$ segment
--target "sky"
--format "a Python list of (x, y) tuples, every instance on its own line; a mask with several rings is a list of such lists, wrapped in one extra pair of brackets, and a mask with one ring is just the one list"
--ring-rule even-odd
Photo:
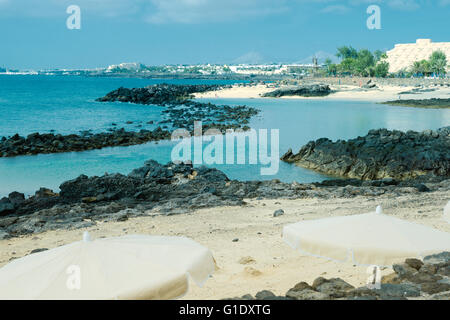
[[(334, 55), (338, 46), (349, 45), (359, 49), (384, 50), (392, 49), (395, 43), (415, 42), (416, 38), (430, 38), (435, 42), (450, 41), (450, 0), (69, 0), (0, 0), (0, 66), (19, 69), (84, 68), (104, 67), (123, 62), (139, 62), (149, 65), (215, 63), (278, 63), (309, 62), (315, 54), (321, 60)], [(66, 22), (70, 15), (66, 11), (71, 4), (79, 6), (81, 14), (81, 29), (67, 29)], [(371, 5), (377, 5), (380, 9), (381, 29), (368, 30), (366, 22), (369, 16), (366, 9)]]

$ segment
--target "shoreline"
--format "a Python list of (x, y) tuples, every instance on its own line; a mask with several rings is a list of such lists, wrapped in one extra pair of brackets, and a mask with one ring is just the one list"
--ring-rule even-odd
[(397, 176), (404, 178), (398, 180), (387, 177), (378, 180), (338, 179), (312, 183), (282, 182), (278, 179), (258, 181), (246, 181), (230, 180), (226, 174), (220, 170), (203, 166), (195, 167), (190, 163), (177, 163), (169, 162), (163, 165), (153, 160), (147, 160), (142, 167), (136, 168), (126, 175), (115, 173), (89, 177), (82, 174), (74, 179), (63, 182), (58, 193), (43, 187), (36, 191), (34, 195), (27, 197), (22, 193), (15, 191), (0, 200), (0, 239), (8, 239), (29, 234), (37, 234), (51, 230), (84, 228), (110, 221), (124, 221), (134, 217), (145, 216), (149, 214), (166, 216), (191, 213), (199, 209), (227, 206), (245, 207), (248, 203), (243, 199), (321, 199), (325, 200), (340, 198), (348, 199), (362, 196), (375, 198), (390, 195), (394, 197), (406, 194), (418, 194), (446, 190), (450, 190), (450, 178), (445, 170), (437, 170), (411, 179), (397, 170)]
[[(412, 99), (417, 100), (421, 99), (442, 98), (450, 98), (450, 85), (443, 87), (439, 87), (432, 91), (425, 91), (414, 92), (413, 90), (418, 88), (415, 86), (377, 85), (377, 88), (362, 88), (357, 85), (346, 85), (348, 84), (338, 85), (328, 83), (332, 91), (329, 95), (318, 97), (284, 96), (276, 99), (296, 99), (317, 100), (340, 101), (344, 100), (353, 101), (362, 101), (378, 103), (382, 103), (388, 101), (400, 99)], [(261, 96), (282, 86), (276, 86), (269, 84), (258, 84), (254, 85), (234, 85), (230, 88), (226, 88), (212, 92), (194, 93), (195, 98), (200, 99), (212, 99), (216, 98), (221, 99), (267, 99)], [(270, 100), (275, 98), (266, 98)]]
[[(108, 93), (97, 101), (106, 102), (117, 101), (141, 104), (154, 104), (167, 107), (162, 113), (162, 120), (157, 123), (161, 126), (154, 130), (126, 131), (122, 129), (113, 128), (108, 132), (93, 134), (71, 134), (64, 136), (60, 134), (44, 134), (34, 133), (22, 138), (18, 133), (10, 137), (0, 137), (0, 158), (27, 155), (83, 151), (115, 146), (126, 146), (142, 144), (151, 141), (169, 140), (170, 133), (167, 129), (167, 123), (174, 128), (184, 128), (192, 133), (195, 119), (191, 113), (200, 114), (200, 118), (210, 120), (203, 126), (207, 128), (218, 128), (222, 133), (227, 129), (241, 128), (245, 131), (249, 129), (247, 125), (250, 119), (259, 113), (258, 109), (245, 106), (238, 106), (234, 107), (198, 102), (198, 99), (266, 99), (263, 95), (288, 86), (277, 84), (258, 84), (236, 84), (231, 86), (207, 85), (183, 85), (179, 86), (162, 84), (150, 86), (151, 90), (147, 92), (148, 88), (126, 89), (122, 87)], [(278, 98), (266, 97), (270, 99), (301, 99), (331, 101), (358, 101), (385, 104), (383, 105), (431, 109), (447, 109), (447, 106), (429, 106), (418, 103), (411, 105), (406, 102), (431, 99), (450, 99), (450, 84), (434, 89), (403, 86), (384, 86), (378, 85), (370, 80), (365, 85), (373, 88), (363, 88), (346, 84), (338, 86), (328, 83), (330, 94), (317, 96), (282, 96)], [(232, 113), (231, 117), (225, 113)]]

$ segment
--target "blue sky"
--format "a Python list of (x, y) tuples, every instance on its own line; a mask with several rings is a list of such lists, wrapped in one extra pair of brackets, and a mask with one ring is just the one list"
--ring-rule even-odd
[[(434, 41), (450, 41), (450, 0), (241, 0), (13, 0), (0, 0), (0, 66), (23, 69), (58, 68), (84, 68), (101, 67), (122, 62), (141, 62), (149, 65), (172, 64), (253, 62), (308, 62), (313, 54), (323, 57), (335, 53), (337, 46), (350, 45), (359, 48), (390, 50), (395, 43), (414, 42), (416, 38), (430, 38)], [(66, 8), (70, 5), (78, 5), (81, 9), (81, 30), (69, 30), (66, 26)], [(381, 30), (369, 30), (366, 26), (367, 15), (366, 10), (371, 3), (381, 7)]]

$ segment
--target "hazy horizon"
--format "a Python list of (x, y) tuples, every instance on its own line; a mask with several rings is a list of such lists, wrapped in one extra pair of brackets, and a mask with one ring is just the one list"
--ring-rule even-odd
[[(139, 62), (148, 65), (183, 64), (266, 63), (275, 62), (288, 63), (299, 62), (308, 63), (313, 55), (318, 55), (321, 60), (334, 55), (338, 46), (349, 45), (359, 49), (364, 48), (371, 50), (389, 50), (397, 43), (415, 42), (416, 38), (430, 38), (434, 42), (448, 41), (450, 0), (314, 0), (240, 0), (105, 0), (101, 1), (85, 0), (41, 0), (38, 7), (31, 5), (25, 0), (0, 0), (0, 28), (2, 48), (0, 52), (0, 66), (17, 69), (83, 69), (101, 67), (124, 62)], [(69, 5), (78, 5), (81, 10), (81, 30), (71, 30), (66, 27), (66, 20), (71, 15), (65, 12)], [(381, 29), (369, 30), (366, 25), (366, 19), (371, 15), (366, 12), (367, 7), (374, 4), (381, 8)]]

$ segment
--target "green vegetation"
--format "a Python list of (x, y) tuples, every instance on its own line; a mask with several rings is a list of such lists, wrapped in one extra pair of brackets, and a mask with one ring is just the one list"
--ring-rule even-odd
[(423, 60), (414, 62), (411, 68), (412, 74), (418, 76), (429, 76), (433, 74), (436, 75), (445, 75), (446, 73), (447, 59), (445, 53), (441, 51), (434, 51), (428, 60)]
[(295, 74), (307, 74), (308, 72), (308, 70), (306, 68), (290, 66), (289, 68), (288, 66), (288, 73)]
[(325, 60), (325, 64), (329, 75), (345, 75), (385, 77), (388, 75), (389, 65), (385, 60), (387, 57), (385, 53), (379, 50), (372, 52), (366, 49), (358, 50), (350, 46), (342, 46), (337, 49), (336, 56), (341, 59), (341, 64), (333, 64), (330, 59)]
[(165, 73), (169, 72), (169, 69), (165, 66), (146, 66), (146, 68), (144, 68), (150, 72), (157, 73)]

